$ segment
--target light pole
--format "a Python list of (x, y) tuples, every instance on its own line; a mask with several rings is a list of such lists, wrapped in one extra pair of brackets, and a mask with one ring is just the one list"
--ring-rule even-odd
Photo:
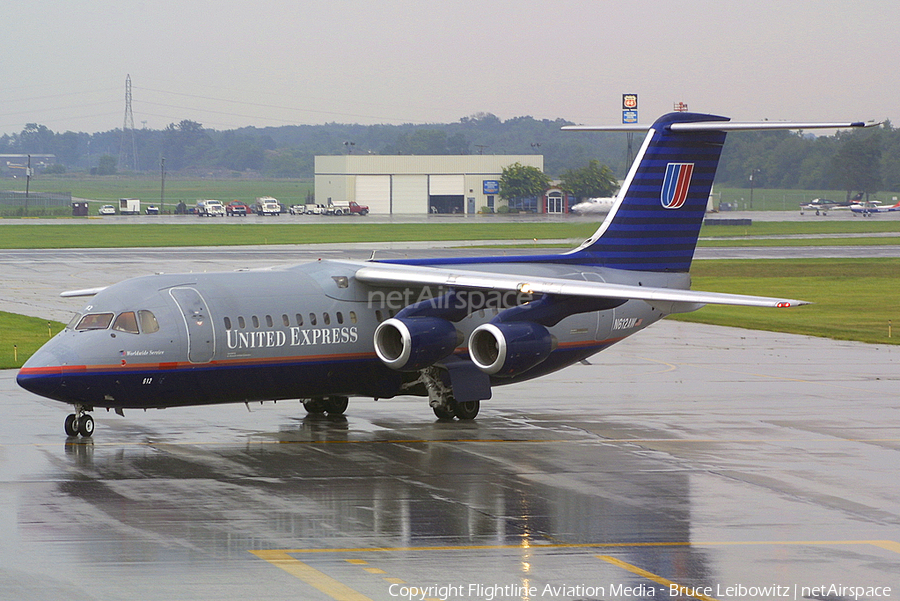
[(26, 176), (26, 192), (25, 197), (24, 216), (27, 217), (29, 194), (30, 182), (32, 170), (31, 169), (31, 155), (29, 154), (27, 159)]
[(753, 202), (754, 180), (754, 175), (760, 173), (761, 169), (752, 169), (749, 177), (750, 183), (750, 209), (753, 210)]
[(160, 210), (160, 214), (164, 214), (164, 199), (165, 177), (165, 158), (161, 156), (160, 161), (161, 183), (161, 193)]

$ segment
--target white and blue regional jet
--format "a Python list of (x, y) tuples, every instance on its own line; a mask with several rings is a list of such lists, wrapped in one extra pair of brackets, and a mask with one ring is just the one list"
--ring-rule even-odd
[[(693, 311), (708, 303), (785, 308), (805, 303), (798, 300), (691, 291), (689, 270), (726, 133), (737, 130), (865, 127), (864, 123), (736, 123), (720, 116), (672, 112), (645, 128), (647, 135), (609, 213), (594, 235), (569, 252), (553, 255), (414, 260), (322, 261), (269, 270), (136, 277), (102, 289), (63, 293), (94, 296), (69, 325), (32, 356), (18, 373), (17, 384), (37, 394), (75, 406), (64, 422), (67, 436), (91, 436), (95, 425), (89, 412), (98, 407), (122, 410), (300, 398), (308, 412), (342, 414), (350, 397), (389, 398), (398, 395), (423, 396), (439, 419), (473, 420), (494, 386), (525, 381), (581, 361), (672, 313)], [(573, 126), (566, 129), (588, 131), (639, 129), (634, 126), (593, 127)]]

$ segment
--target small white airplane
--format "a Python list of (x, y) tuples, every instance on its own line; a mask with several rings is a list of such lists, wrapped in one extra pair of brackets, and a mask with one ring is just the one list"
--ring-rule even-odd
[(806, 303), (791, 299), (691, 291), (689, 271), (727, 131), (865, 127), (864, 123), (735, 123), (722, 116), (677, 112), (662, 116), (651, 126), (565, 127), (569, 130), (648, 130), (635, 160), (603, 223), (591, 237), (566, 254), (355, 261), (322, 261), (280, 268), (219, 273), (165, 274), (137, 277), (100, 289), (67, 292), (67, 296), (93, 296), (67, 327), (34, 354), (17, 373), (17, 384), (34, 393), (75, 407), (64, 423), (67, 436), (94, 434), (93, 408), (124, 410), (290, 399), (300, 399), (309, 413), (343, 414), (351, 397), (388, 398), (400, 395), (424, 396), (438, 419), (473, 420), (494, 386), (521, 382), (567, 367), (607, 348), (672, 313), (693, 311), (708, 303), (768, 307), (789, 307)]
[(585, 201), (576, 204), (571, 207), (571, 211), (578, 214), (605, 214), (609, 212), (615, 203), (616, 197), (599, 197), (597, 198), (590, 198)]
[(864, 201), (850, 206), (850, 210), (855, 216), (860, 214), (866, 217), (878, 213), (883, 213), (900, 211), (900, 202), (897, 203), (891, 206), (884, 206), (878, 201)]
[(800, 214), (803, 215), (805, 211), (815, 211), (815, 215), (827, 215), (827, 211), (842, 210), (849, 210), (852, 205), (857, 204), (861, 201), (864, 193), (860, 192), (851, 199), (844, 201), (837, 201), (821, 198), (817, 198), (807, 203), (802, 203), (800, 207)]

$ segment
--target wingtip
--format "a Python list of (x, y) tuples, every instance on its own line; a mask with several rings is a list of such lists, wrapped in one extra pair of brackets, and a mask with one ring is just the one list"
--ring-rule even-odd
[(102, 287), (65, 291), (60, 293), (60, 297), (66, 298), (75, 297), (93, 296), (102, 291), (107, 287)]
[(788, 308), (800, 306), (814, 304), (809, 301), (799, 300), (783, 300), (775, 303), (775, 308)]

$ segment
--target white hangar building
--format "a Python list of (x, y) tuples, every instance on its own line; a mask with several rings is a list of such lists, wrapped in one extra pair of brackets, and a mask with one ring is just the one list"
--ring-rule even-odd
[(499, 199), (499, 183), (503, 169), (516, 163), (543, 170), (543, 155), (438, 155), (418, 156), (350, 155), (315, 156), (315, 195), (317, 203), (352, 201), (368, 206), (372, 214), (476, 213), (487, 207), (495, 211), (506, 202)]

